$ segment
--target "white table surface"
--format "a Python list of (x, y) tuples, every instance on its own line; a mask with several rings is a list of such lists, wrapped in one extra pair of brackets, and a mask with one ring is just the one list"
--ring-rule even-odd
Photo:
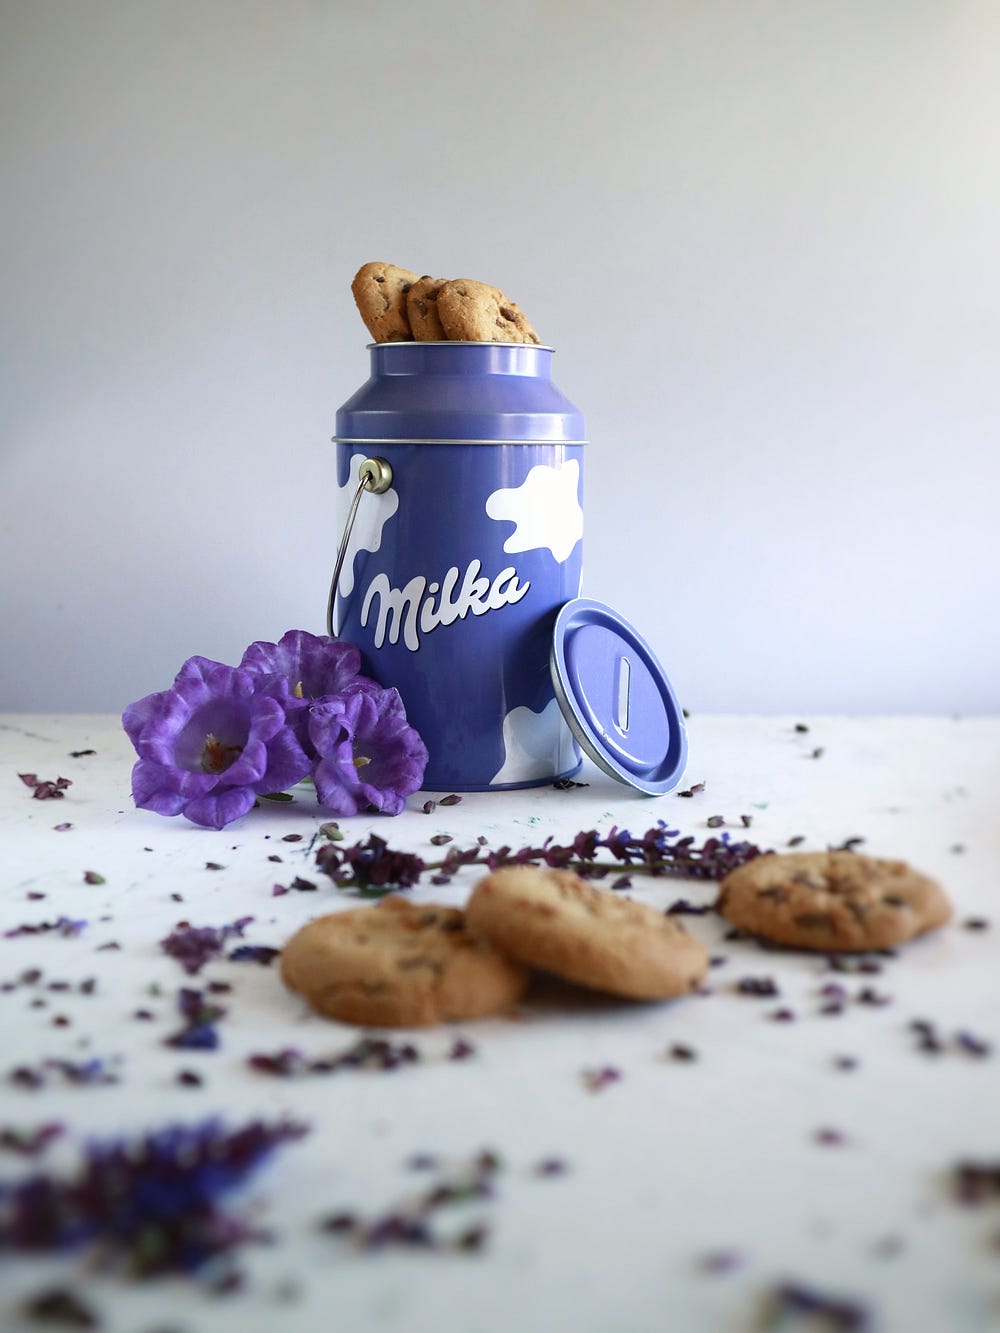
[[(724, 939), (725, 923), (715, 914), (682, 918), (723, 962), (709, 972), (711, 993), (665, 1004), (633, 1005), (544, 989), (510, 1017), (409, 1034), (423, 1060), (397, 1070), (276, 1080), (246, 1068), (247, 1054), (295, 1045), (315, 1058), (348, 1048), (359, 1032), (311, 1015), (269, 967), (219, 959), (191, 978), (158, 945), (180, 920), (216, 927), (252, 915), (242, 942), (278, 946), (311, 916), (357, 905), (315, 870), (311, 838), (326, 816), (303, 795), (288, 805), (267, 804), (219, 833), (133, 809), (128, 789), (132, 750), (116, 719), (105, 717), (0, 715), (0, 983), (40, 967), (41, 980), (0, 990), (0, 1125), (22, 1127), (63, 1120), (67, 1132), (33, 1161), (0, 1149), (0, 1178), (72, 1170), (87, 1135), (134, 1134), (219, 1113), (232, 1125), (288, 1113), (311, 1123), (309, 1136), (282, 1148), (255, 1176), (237, 1203), (274, 1233), (275, 1243), (240, 1251), (245, 1287), (224, 1298), (183, 1277), (136, 1283), (94, 1273), (83, 1256), (0, 1260), (0, 1327), (20, 1328), (18, 1303), (51, 1284), (70, 1284), (114, 1333), (255, 1329), (622, 1333), (765, 1330), (770, 1292), (788, 1280), (866, 1305), (873, 1329), (946, 1333), (1000, 1326), (1000, 1201), (975, 1209), (956, 1203), (950, 1175), (962, 1159), (1000, 1165), (1000, 718), (691, 718), (685, 787), (704, 781), (700, 795), (642, 798), (585, 765), (582, 788), (470, 795), (427, 816), (419, 796), (399, 818), (341, 820), (350, 842), (375, 831), (393, 846), (433, 856), (432, 834), (518, 846), (619, 824), (638, 834), (659, 820), (703, 840), (709, 816), (723, 815), (730, 834), (781, 851), (794, 836), (809, 850), (863, 837), (859, 850), (903, 858), (942, 881), (956, 908), (952, 925), (903, 948), (874, 975), (833, 973), (824, 958)], [(481, 1252), (360, 1251), (317, 1225), (340, 1209), (381, 1215), (439, 1178), (411, 1169), (416, 1152), (456, 1164), (487, 1148), (502, 1156), (495, 1197), (457, 1207), (455, 1224), (485, 1223), (489, 1237)], [(218, 1051), (176, 1051), (162, 1041), (179, 1027), (176, 992), (214, 980), (230, 982)], [(115, 1086), (70, 1086), (56, 1078), (32, 1093), (9, 1081), (17, 1065), (94, 1056), (120, 1062)], [(631, 895), (655, 905), (715, 899), (712, 883), (634, 877)], [(422, 882), (412, 898), (462, 904), (480, 872), (471, 869), (440, 889)], [(63, 800), (36, 801), (17, 773), (72, 779)], [(3, 933), (63, 916), (89, 923), (78, 935)], [(841, 1015), (822, 1014), (822, 986), (842, 983), (849, 998)], [(737, 981), (770, 976), (781, 993), (772, 999), (739, 993)], [(583, 1072), (610, 1064), (623, 1076), (599, 1092), (587, 1090)], [(944, 1049), (920, 1051), (911, 1021), (933, 1022)], [(973, 1056), (953, 1040), (962, 1031), (993, 1044), (991, 1056)], [(476, 1048), (465, 1062), (444, 1059), (457, 1032)], [(271, 895), (297, 875), (315, 879), (318, 891)], [(537, 1163), (557, 1156), (566, 1172), (540, 1179)], [(666, 1058), (674, 1043), (695, 1049), (692, 1062)], [(867, 985), (890, 1002), (867, 1005), (856, 998)], [(180, 1086), (178, 1070), (197, 1069), (202, 1086)], [(822, 1129), (838, 1130), (843, 1143), (819, 1143)], [(795, 1319), (772, 1326), (793, 1330), (818, 1326)], [(795, 1021), (771, 1018), (783, 1006)]]

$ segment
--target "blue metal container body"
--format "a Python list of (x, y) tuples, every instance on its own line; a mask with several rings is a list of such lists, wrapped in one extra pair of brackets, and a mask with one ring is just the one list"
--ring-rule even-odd
[(381, 683), (399, 689), (410, 721), (424, 738), (430, 756), (423, 785), (427, 790), (469, 791), (540, 785), (574, 773), (580, 764), (579, 751), (556, 701), (549, 665), (553, 626), (558, 609), (579, 594), (582, 569), (583, 417), (551, 382), (552, 349), (529, 345), (440, 342), (373, 345), (371, 379), (337, 412), (337, 478), (343, 514), (356, 494), (359, 465), (368, 457), (383, 457), (393, 469), (392, 487), (382, 495), (363, 494), (338, 586), (337, 634), (361, 648), (364, 670)]

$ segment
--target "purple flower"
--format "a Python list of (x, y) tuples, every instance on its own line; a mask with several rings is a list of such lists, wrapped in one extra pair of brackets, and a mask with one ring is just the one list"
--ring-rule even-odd
[(372, 682), (359, 675), (360, 651), (352, 645), (339, 640), (313, 635), (304, 631), (292, 630), (285, 633), (277, 644), (261, 641), (251, 644), (244, 653), (239, 666), (255, 675), (278, 675), (286, 680), (291, 694), (301, 699), (316, 700), (372, 686)]
[(309, 736), (319, 758), (313, 775), (320, 803), (338, 815), (354, 815), (373, 808), (387, 814), (398, 814), (404, 807), (406, 797), (419, 789), (428, 758), (426, 747), (417, 732), (407, 722), (401, 698), (395, 689), (380, 689), (314, 702), (309, 711)]
[(170, 689), (147, 696), (126, 708), (121, 721), (139, 756), (132, 773), (132, 793), (137, 807), (165, 815), (182, 814), (196, 824), (219, 829), (250, 811), (257, 796), (278, 792), (299, 782), (310, 773), (311, 761), (289, 723), (289, 715), (308, 706), (292, 697), (283, 677), (258, 675), (196, 656), (185, 662)]

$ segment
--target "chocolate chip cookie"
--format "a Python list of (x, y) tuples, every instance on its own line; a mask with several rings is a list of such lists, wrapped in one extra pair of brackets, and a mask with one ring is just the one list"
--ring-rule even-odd
[(437, 297), (437, 311), (447, 339), (452, 340), (537, 344), (541, 341), (522, 310), (499, 289), (482, 282), (466, 279), (453, 279), (442, 284)]
[(413, 283), (418, 280), (418, 274), (388, 263), (370, 262), (360, 268), (352, 281), (351, 290), (362, 318), (375, 342), (412, 341), (413, 337), (407, 313), (407, 296)]
[(949, 921), (952, 907), (940, 885), (902, 861), (876, 858), (846, 851), (765, 854), (731, 872), (721, 883), (717, 908), (733, 924), (756, 935), (792, 947), (827, 952), (889, 949)]
[(527, 867), (507, 867), (494, 872), (477, 884), (465, 911), (469, 930), (522, 964), (540, 968), (583, 986), (637, 1000), (656, 1000), (680, 995), (692, 990), (705, 974), (709, 962), (705, 949), (671, 916), (614, 892), (593, 886), (570, 871)]
[(438, 297), (445, 280), (424, 275), (411, 285), (406, 298), (408, 319), (415, 341), (441, 341), (447, 339), (437, 308)]
[(326, 915), (309, 922), (288, 940), (281, 953), (281, 977), (289, 988), (301, 994), (315, 1011), (342, 1022), (376, 1027), (422, 1027), (450, 1021), (463, 1021), (498, 1013), (518, 1001), (527, 986), (528, 971), (499, 953), (483, 938), (469, 933), (462, 910), (436, 905), (418, 905), (392, 895), (371, 906)]

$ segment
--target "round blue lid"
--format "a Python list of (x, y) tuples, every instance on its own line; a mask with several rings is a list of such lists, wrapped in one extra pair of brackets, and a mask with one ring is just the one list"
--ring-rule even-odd
[(550, 662), (554, 688), (563, 716), (584, 752), (607, 774), (648, 794), (662, 794), (672, 789), (682, 777), (687, 757), (687, 739), (682, 710), (667, 677), (655, 654), (633, 626), (608, 606), (581, 597), (562, 606), (555, 623)]

